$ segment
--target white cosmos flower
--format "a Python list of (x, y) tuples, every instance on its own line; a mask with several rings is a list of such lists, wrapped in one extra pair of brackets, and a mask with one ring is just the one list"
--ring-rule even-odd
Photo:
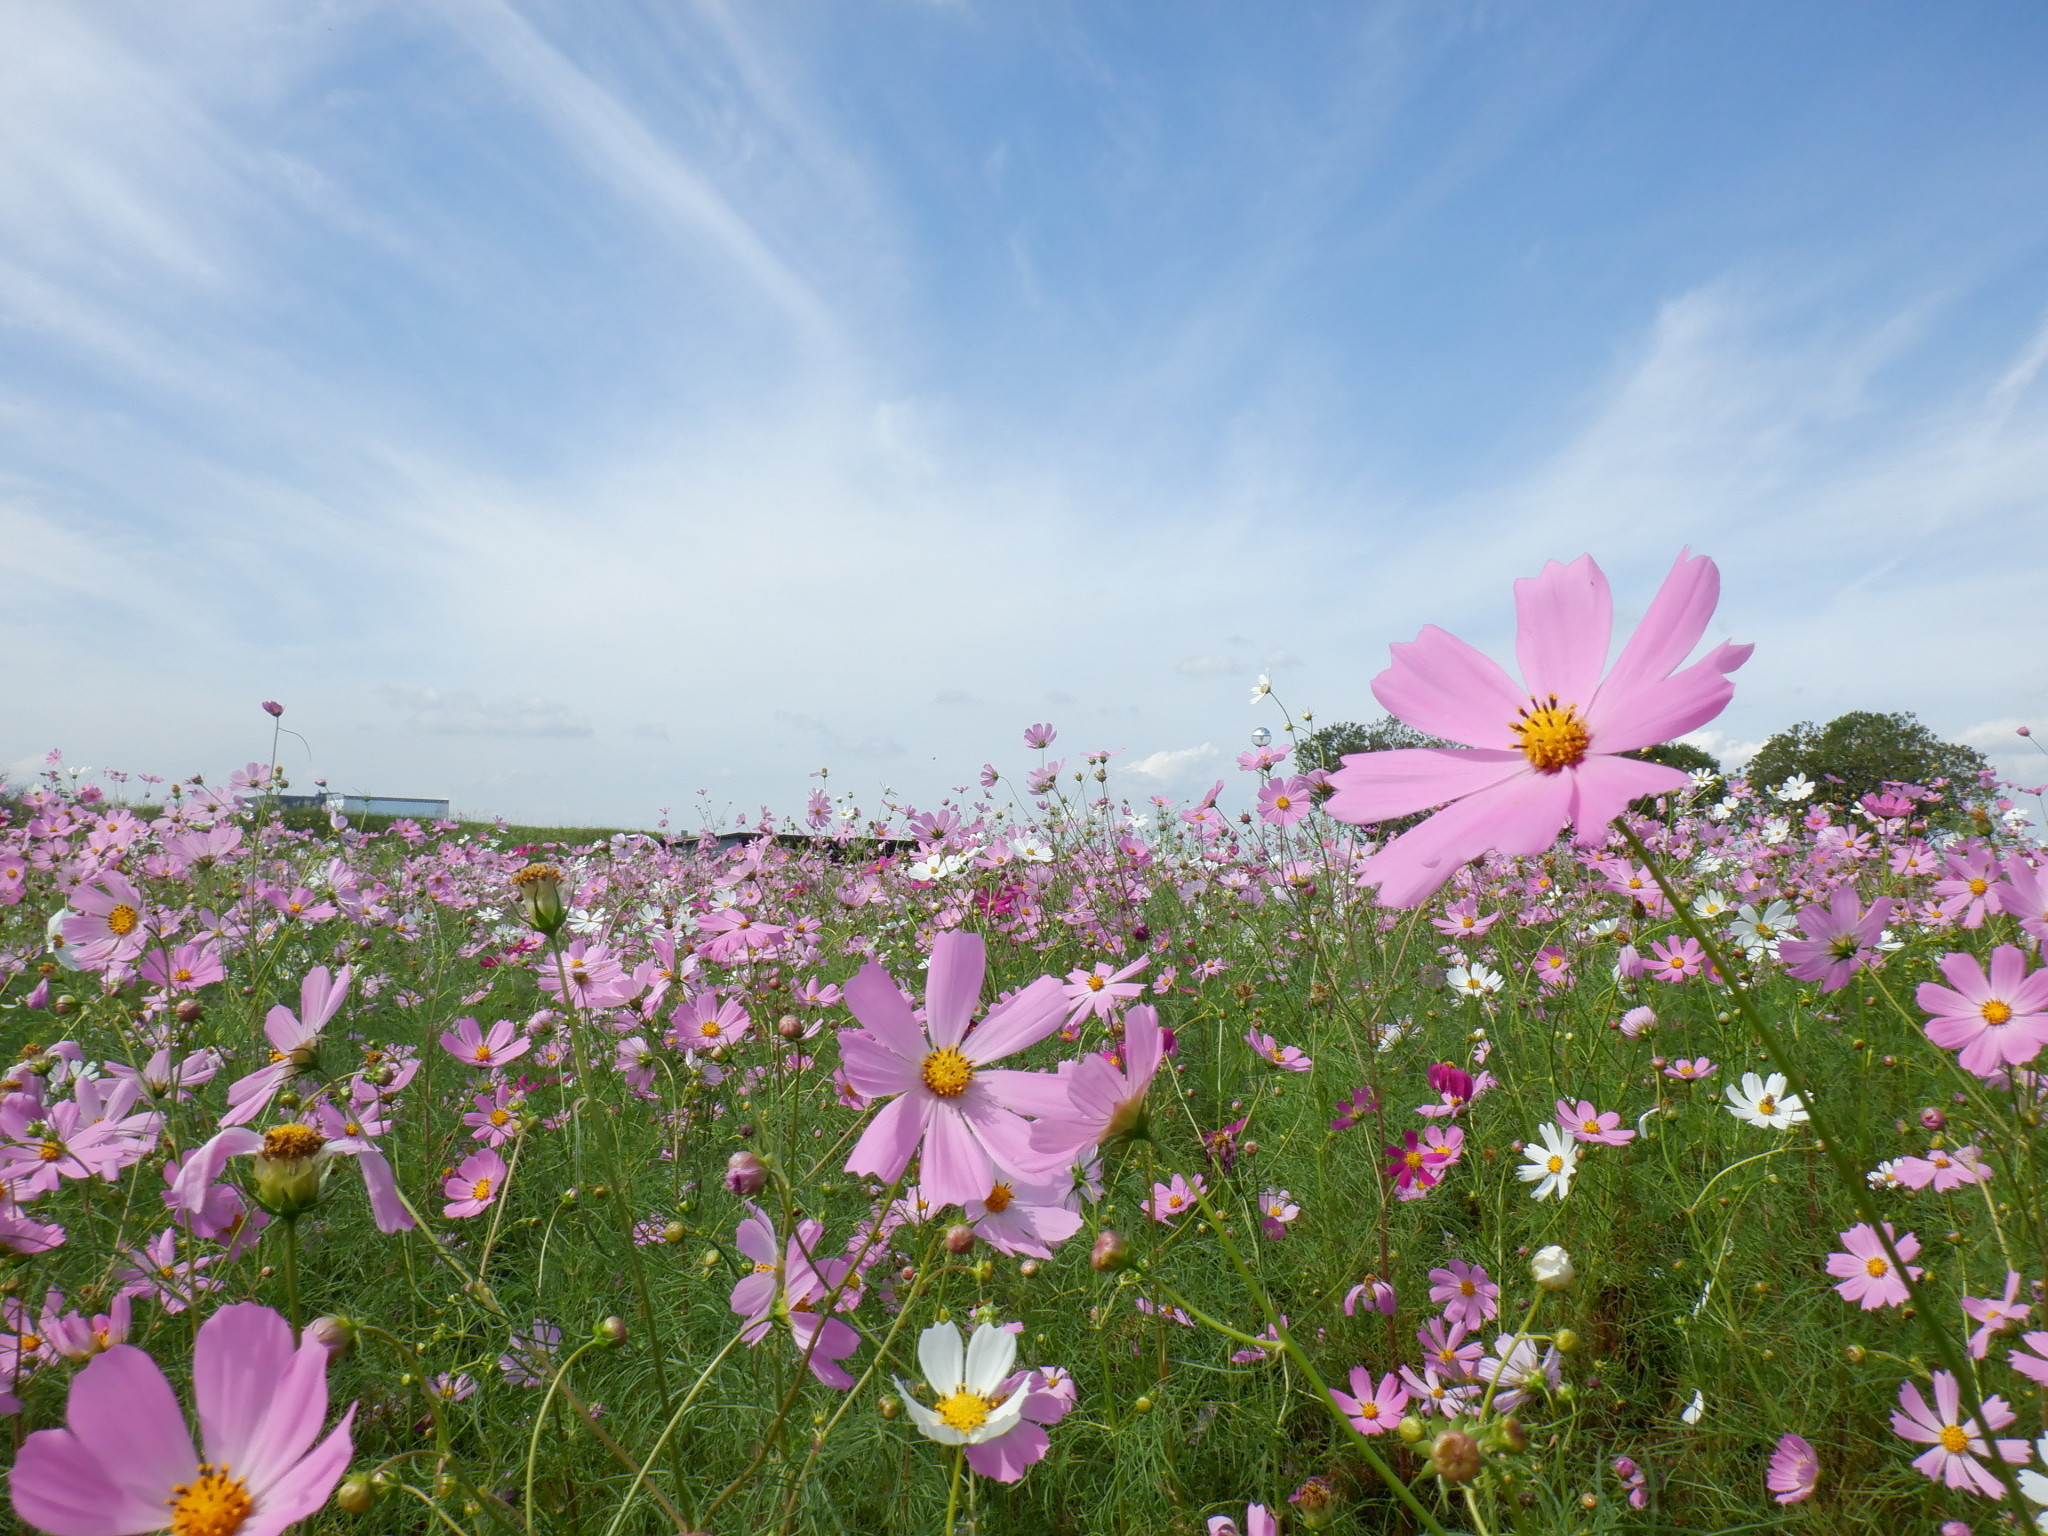
[(1522, 1180), (1536, 1184), (1531, 1197), (1540, 1201), (1555, 1195), (1561, 1200), (1567, 1195), (1578, 1157), (1577, 1146), (1556, 1123), (1546, 1123), (1538, 1130), (1543, 1145), (1525, 1144), (1524, 1155), (1527, 1160), (1516, 1172)]
[(1446, 973), (1445, 982), (1448, 988), (1461, 997), (1484, 1000), (1501, 991), (1504, 984), (1502, 976), (1483, 965), (1475, 964), (1454, 966)]
[(1693, 898), (1691, 908), (1695, 916), (1707, 919), (1719, 917), (1733, 909), (1725, 894), (1718, 889), (1710, 888)]
[(1795, 773), (1780, 784), (1772, 791), (1774, 798), (1785, 804), (1795, 804), (1810, 798), (1816, 786), (1802, 773)]
[(1251, 691), (1250, 703), (1256, 704), (1263, 697), (1270, 693), (1271, 687), (1268, 675), (1262, 673)]
[(1783, 1074), (1773, 1072), (1766, 1079), (1751, 1071), (1745, 1073), (1740, 1085), (1730, 1084), (1725, 1091), (1729, 1113), (1756, 1127), (1782, 1130), (1807, 1121), (1810, 1117), (1799, 1096), (1786, 1094), (1787, 1081)]
[(1689, 1425), (1697, 1424), (1704, 1415), (1705, 1407), (1704, 1395), (1702, 1391), (1696, 1390), (1689, 1404), (1681, 1413), (1682, 1420)]
[(1791, 904), (1783, 899), (1770, 901), (1762, 910), (1752, 904), (1744, 904), (1739, 908), (1737, 920), (1731, 924), (1731, 933), (1754, 960), (1766, 954), (1777, 957), (1779, 940), (1795, 931), (1796, 922)]
[(951, 1323), (939, 1322), (924, 1330), (919, 1339), (919, 1362), (935, 1402), (929, 1408), (917, 1400), (899, 1377), (896, 1381), (907, 1410), (925, 1436), (945, 1445), (971, 1445), (993, 1440), (1018, 1425), (1027, 1393), (1016, 1390), (998, 1404), (994, 1394), (1012, 1371), (1016, 1348), (1015, 1335), (986, 1323), (978, 1324), (964, 1350), (958, 1329)]
[(1018, 859), (1033, 862), (1049, 862), (1053, 857), (1053, 850), (1049, 844), (1034, 836), (1027, 835), (1015, 839), (1010, 846)]

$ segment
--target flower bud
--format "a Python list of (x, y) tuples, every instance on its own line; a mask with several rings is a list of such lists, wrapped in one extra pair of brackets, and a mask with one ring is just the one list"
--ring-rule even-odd
[(1446, 1481), (1456, 1483), (1468, 1482), (1479, 1473), (1482, 1458), (1479, 1445), (1470, 1435), (1458, 1430), (1447, 1430), (1437, 1435), (1430, 1448), (1429, 1457), (1431, 1470)]
[(1309, 1529), (1320, 1529), (1328, 1525), (1336, 1512), (1336, 1496), (1330, 1480), (1318, 1474), (1307, 1479), (1288, 1499), (1302, 1525)]
[(262, 1148), (255, 1156), (255, 1199), (271, 1214), (288, 1219), (295, 1218), (318, 1204), (328, 1158), (324, 1156), (325, 1138), (320, 1132), (301, 1124), (285, 1124), (266, 1131)]
[(603, 1319), (593, 1328), (593, 1339), (604, 1347), (616, 1348), (624, 1344), (629, 1336), (629, 1327), (621, 1317), (614, 1315)]
[(885, 1394), (879, 1398), (877, 1405), (878, 1411), (881, 1417), (886, 1420), (894, 1420), (901, 1414), (901, 1401), (892, 1394)]
[(347, 1352), (356, 1340), (357, 1326), (353, 1320), (341, 1315), (324, 1315), (306, 1326), (304, 1337), (319, 1343), (326, 1349), (330, 1357), (337, 1357)]
[(1509, 1451), (1519, 1453), (1527, 1450), (1529, 1441), (1526, 1431), (1516, 1418), (1509, 1417), (1499, 1421), (1495, 1428), (1501, 1446)]
[(1154, 1405), (1152, 1399), (1148, 1396), (1141, 1396), (1132, 1403), (1134, 1413), (1145, 1414), (1151, 1412)]
[(739, 1151), (730, 1156), (724, 1178), (726, 1188), (735, 1195), (750, 1196), (760, 1191), (766, 1185), (768, 1169), (766, 1165), (758, 1155), (748, 1151)]
[(1866, 1351), (1859, 1345), (1852, 1343), (1843, 1346), (1841, 1353), (1843, 1360), (1847, 1363), (1853, 1365), (1862, 1363), (1866, 1357)]
[(271, 700), (262, 701), (261, 708), (274, 718), (281, 717), (284, 711), (284, 704)]
[(567, 907), (561, 888), (562, 872), (553, 865), (532, 862), (512, 877), (525, 921), (536, 931), (551, 936), (559, 931), (566, 919)]
[(1919, 1114), (1918, 1121), (1921, 1127), (1930, 1132), (1939, 1132), (1947, 1126), (1947, 1116), (1939, 1109), (1931, 1106), (1923, 1109)]
[(1105, 1228), (1098, 1236), (1092, 1248), (1089, 1261), (1092, 1268), (1099, 1272), (1110, 1273), (1128, 1268), (1132, 1262), (1129, 1246), (1123, 1237), (1113, 1229)]
[(801, 1037), (802, 1031), (801, 1021), (793, 1015), (784, 1015), (778, 1022), (777, 1033), (780, 1038), (786, 1041), (792, 1041)]
[(1562, 1246), (1548, 1245), (1538, 1250), (1531, 1258), (1531, 1273), (1538, 1286), (1545, 1291), (1556, 1292), (1564, 1290), (1571, 1285), (1575, 1277), (1575, 1271), (1569, 1254)]
[(336, 1487), (334, 1498), (336, 1505), (344, 1511), (353, 1514), (361, 1514), (369, 1512), (375, 1504), (377, 1491), (370, 1478), (360, 1473), (346, 1478)]
[(1396, 1426), (1396, 1433), (1404, 1444), (1413, 1445), (1419, 1442), (1425, 1433), (1425, 1427), (1419, 1418), (1412, 1414), (1403, 1417)]
[(192, 1024), (200, 1021), (204, 1013), (203, 1005), (195, 998), (189, 998), (179, 1002), (175, 1009), (175, 1018), (182, 1024)]
[(972, 1226), (963, 1223), (950, 1226), (944, 1236), (944, 1245), (947, 1251), (956, 1256), (965, 1254), (972, 1250), (976, 1242), (976, 1235)]
[(1028, 1279), (1036, 1276), (1042, 1270), (1038, 1259), (1028, 1258), (1019, 1263), (1019, 1274), (1023, 1277)]
[(1553, 1338), (1553, 1342), (1560, 1354), (1569, 1354), (1575, 1352), (1580, 1346), (1581, 1340), (1574, 1330), (1567, 1328), (1558, 1329)]

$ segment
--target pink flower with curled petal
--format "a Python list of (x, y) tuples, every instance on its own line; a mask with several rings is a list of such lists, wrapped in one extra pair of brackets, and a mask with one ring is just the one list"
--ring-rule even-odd
[(846, 986), (846, 1002), (864, 1028), (839, 1033), (843, 1067), (852, 1089), (869, 1098), (889, 1100), (866, 1128), (844, 1166), (891, 1183), (921, 1150), (920, 1188), (935, 1207), (982, 1199), (998, 1180), (998, 1169), (1030, 1170), (1042, 1163), (1020, 1113), (1053, 1114), (1067, 1106), (1066, 1089), (1053, 1074), (992, 1068), (990, 1064), (1038, 1042), (1058, 1029), (1066, 1013), (1061, 985), (1054, 977), (1042, 976), (997, 1005), (977, 1024), (973, 1019), (987, 962), (980, 936), (951, 929), (934, 939), (928, 966), (924, 1023), (920, 1023), (897, 984), (877, 963), (869, 962)]
[(1828, 904), (1811, 903), (1798, 913), (1798, 924), (1805, 938), (1780, 940), (1779, 955), (1793, 978), (1819, 982), (1824, 993), (1845, 987), (1854, 972), (1870, 963), (1892, 911), (1891, 898), (1879, 898), (1867, 909), (1862, 908), (1853, 885), (1836, 888)]
[[(1890, 1418), (1895, 1432), (1909, 1441), (1930, 1444), (1932, 1448), (1911, 1463), (1930, 1478), (1952, 1488), (1973, 1490), (1993, 1500), (2003, 1495), (2001, 1480), (1978, 1460), (1992, 1453), (1979, 1430), (1978, 1414), (1963, 1415), (1956, 1376), (1941, 1370), (1932, 1372), (1937, 1406), (1931, 1411), (1915, 1382), (1902, 1382), (1898, 1408)], [(2012, 1423), (2015, 1416), (2001, 1397), (1985, 1396), (1980, 1409), (1984, 1426), (1996, 1431)], [(2010, 1464), (2027, 1462), (2030, 1450), (2024, 1439), (2002, 1439), (1995, 1441), (1998, 1455)]]
[(1374, 1435), (1387, 1432), (1398, 1424), (1407, 1406), (1409, 1393), (1393, 1373), (1384, 1374), (1376, 1384), (1366, 1367), (1354, 1367), (1349, 1374), (1350, 1394), (1331, 1388), (1330, 1395), (1337, 1408), (1362, 1435)]
[(494, 1151), (486, 1149), (471, 1153), (445, 1182), (444, 1193), (450, 1202), (444, 1206), (443, 1216), (459, 1219), (479, 1215), (493, 1204), (501, 1193), (508, 1169), (504, 1159)]
[(1993, 890), (1993, 896), (2000, 909), (2017, 920), (2023, 930), (2038, 941), (2048, 942), (2048, 871), (2028, 865), (2015, 858), (2005, 864), (2004, 879)]
[(1124, 1136), (1143, 1136), (1146, 1132), (1145, 1104), (1149, 1087), (1167, 1053), (1168, 1033), (1159, 1023), (1157, 1010), (1148, 1004), (1131, 1007), (1125, 1021), (1121, 1069), (1105, 1055), (1091, 1054), (1061, 1068), (1056, 1079), (1064, 1084), (1068, 1103), (1048, 1110), (1031, 1128), (1032, 1146), (1046, 1166), (1064, 1166), (1086, 1151)]
[(94, 1357), (72, 1381), (64, 1428), (37, 1431), (26, 1439), (8, 1483), (20, 1519), (56, 1536), (120, 1536), (165, 1530), (211, 1536), (269, 1536), (321, 1509), (349, 1464), (353, 1405), (316, 1445), (326, 1413), (328, 1349), (314, 1338), (294, 1343), (290, 1326), (277, 1312), (251, 1302), (223, 1307), (200, 1327), (194, 1354), (194, 1389), (204, 1441), (204, 1460), (194, 1448), (176, 1397), (156, 1363), (138, 1347), (117, 1343)]
[(1961, 1297), (1961, 1305), (1966, 1315), (1981, 1325), (1969, 1340), (1972, 1358), (1985, 1359), (1992, 1337), (2026, 1318), (2032, 1309), (2030, 1303), (2023, 1305), (2018, 1302), (2018, 1291), (2023, 1279), (2018, 1273), (2008, 1270), (2002, 1297)]
[(1800, 1435), (1788, 1433), (1779, 1440), (1768, 1467), (1766, 1481), (1767, 1489), (1781, 1505), (1804, 1501), (1816, 1491), (1819, 1475), (1818, 1458), (1811, 1444)]
[(271, 1064), (230, 1084), (228, 1095), (230, 1110), (220, 1123), (224, 1126), (243, 1125), (266, 1109), (272, 1098), (314, 1058), (322, 1031), (345, 1000), (352, 976), (351, 968), (345, 966), (334, 976), (324, 967), (313, 967), (302, 980), (300, 1010), (296, 1015), (282, 1004), (271, 1007), (264, 1028), (272, 1048)]
[(1703, 634), (1718, 596), (1718, 573), (1711, 560), (1682, 553), (1614, 666), (1603, 676), (1612, 630), (1612, 600), (1605, 577), (1591, 558), (1548, 563), (1537, 577), (1516, 582), (1520, 686), (1494, 661), (1435, 626), (1425, 627), (1414, 642), (1392, 646), (1393, 665), (1373, 680), (1373, 692), (1390, 713), (1419, 730), (1466, 744), (1466, 750), (1429, 748), (1354, 754), (1330, 778), (1335, 791), (1325, 808), (1337, 820), (1369, 825), (1441, 806), (1445, 807), (1363, 862), (1360, 883), (1377, 884), (1382, 905), (1413, 908), (1438, 889), (1461, 864), (1483, 853), (1536, 854), (1546, 850), (1568, 823), (1584, 846), (1604, 842), (1608, 825), (1635, 798), (1684, 790), (1691, 781), (1679, 770), (1618, 755), (1695, 730), (1721, 712), (1733, 694), (1726, 675), (1747, 661), (1752, 647), (1723, 644), (1692, 667), (1677, 670)]
[(2030, 1062), (2048, 1042), (2048, 968), (2028, 974), (2026, 956), (2014, 945), (1998, 945), (1992, 952), (1989, 975), (1975, 956), (1959, 953), (1946, 954), (1938, 964), (1950, 986), (1929, 982), (1920, 984), (1916, 996), (1919, 1006), (1933, 1016), (1923, 1028), (1935, 1045), (1959, 1051), (1958, 1065), (1975, 1076), (1986, 1077), (2003, 1066)]

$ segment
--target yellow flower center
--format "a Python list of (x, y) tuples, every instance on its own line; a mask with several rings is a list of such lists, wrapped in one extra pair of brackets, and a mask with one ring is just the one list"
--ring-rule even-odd
[(1988, 1025), (1999, 1026), (2008, 1023), (2013, 1016), (2013, 1009), (2009, 1004), (2001, 1000), (1993, 999), (1985, 1002), (1980, 1009), (1981, 1016)]
[(1563, 1158), (1558, 1155), (1552, 1155), (1547, 1161), (1545, 1166), (1550, 1174), (1555, 1175), (1561, 1173), (1563, 1166)]
[(472, 1188), (472, 1198), (478, 1200), (486, 1200), (491, 1197), (492, 1183), (487, 1177), (476, 1180)]
[(707, 1038), (716, 1037), (720, 1032), (720, 1025), (714, 1020), (707, 1020), (700, 1025), (700, 1034)]
[(1087, 987), (1092, 991), (1101, 991), (1106, 984), (1105, 978), (1098, 974), (1089, 976), (1086, 980)]
[(1984, 896), (1989, 889), (1988, 882), (1979, 876), (1971, 879), (1968, 883), (1970, 892), (1975, 896)]
[(1598, 1120), (1594, 1119), (1583, 1120), (1581, 1128), (1584, 1133), (1590, 1135), (1598, 1135), (1602, 1129)]
[(1012, 1186), (1007, 1182), (997, 1181), (983, 1201), (986, 1210), (993, 1213), (998, 1213), (1006, 1209), (1015, 1196)]
[(1540, 772), (1553, 773), (1575, 766), (1583, 760), (1590, 742), (1590, 734), (1574, 703), (1560, 704), (1553, 693), (1544, 703), (1531, 698), (1532, 707), (1524, 706), (1509, 728), (1520, 738), (1519, 745), (1530, 764)]
[(1425, 1157), (1420, 1149), (1408, 1149), (1404, 1154), (1404, 1162), (1410, 1170), (1418, 1172), (1423, 1169), (1425, 1162)]
[(300, 1124), (286, 1124), (272, 1129), (265, 1134), (262, 1157), (272, 1160), (286, 1160), (306, 1158), (318, 1153), (325, 1142), (324, 1135), (310, 1127)]
[(1777, 1102), (1773, 1096), (1767, 1095), (1758, 1100), (1756, 1106), (1757, 1113), (1764, 1116), (1769, 1116), (1777, 1114)]
[(1274, 804), (1277, 810), (1284, 811), (1290, 807), (1291, 801), (1289, 797), (1283, 794), (1275, 798)]
[(139, 915), (134, 907), (125, 903), (121, 903), (114, 906), (107, 915), (107, 923), (110, 930), (116, 937), (127, 937), (139, 924)]
[(45, 1162), (54, 1162), (62, 1159), (66, 1154), (66, 1149), (60, 1141), (50, 1139), (44, 1141), (38, 1153), (39, 1160)]
[(1887, 1260), (1880, 1256), (1873, 1256), (1866, 1261), (1865, 1269), (1867, 1274), (1873, 1278), (1881, 1278), (1888, 1272), (1889, 1266)]
[(201, 1462), (194, 1482), (176, 1486), (172, 1489), (170, 1530), (173, 1536), (231, 1536), (241, 1529), (255, 1502), (243, 1481), (231, 1475), (226, 1464), (216, 1466)]
[(1940, 1431), (1939, 1442), (1943, 1449), (1952, 1454), (1963, 1454), (1969, 1449), (1969, 1436), (1960, 1426), (1946, 1425)]
[(992, 1404), (979, 1394), (963, 1388), (937, 1402), (934, 1410), (941, 1422), (951, 1428), (967, 1434), (980, 1427), (988, 1420)]
[(1459, 1280), (1457, 1288), (1460, 1295), (1469, 1297), (1476, 1294), (1476, 1284), (1468, 1278)]
[(509, 1112), (502, 1108), (492, 1109), (488, 1116), (489, 1123), (495, 1127), (502, 1127), (510, 1122), (511, 1116)]
[(492, 1052), (491, 1047), (486, 1043), (479, 1043), (474, 1052), (474, 1059), (480, 1063), (487, 1063), (490, 1059)]
[(180, 967), (172, 970), (172, 980), (180, 983), (191, 982), (194, 973), (188, 968)]
[(1360, 1411), (1360, 1417), (1370, 1421), (1376, 1421), (1379, 1417), (1381, 1410), (1377, 1402), (1369, 1401), (1361, 1404)]
[(923, 1082), (933, 1093), (946, 1098), (956, 1097), (965, 1091), (974, 1078), (973, 1064), (958, 1049), (947, 1047), (929, 1052), (922, 1062), (921, 1073)]

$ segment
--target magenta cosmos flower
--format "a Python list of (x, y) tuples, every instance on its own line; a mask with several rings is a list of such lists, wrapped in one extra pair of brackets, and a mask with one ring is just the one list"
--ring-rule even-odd
[(1166, 1055), (1167, 1035), (1153, 1006), (1141, 1004), (1131, 1008), (1125, 1022), (1121, 1069), (1105, 1054), (1090, 1054), (1071, 1064), (1063, 1064), (1056, 1079), (1062, 1086), (1067, 1102), (1050, 1110), (1031, 1129), (1031, 1144), (1047, 1167), (1064, 1167), (1094, 1147), (1124, 1136), (1145, 1136), (1147, 1129), (1145, 1106), (1149, 1086)]
[(327, 1348), (310, 1338), (294, 1346), (291, 1328), (277, 1312), (250, 1302), (223, 1307), (198, 1330), (193, 1379), (205, 1446), (204, 1460), (194, 1449), (180, 1406), (161, 1370), (144, 1350), (120, 1343), (93, 1358), (71, 1383), (66, 1428), (39, 1431), (27, 1437), (9, 1481), (15, 1511), (26, 1523), (58, 1536), (118, 1536), (166, 1530), (210, 1536), (274, 1536), (323, 1507), (352, 1456), (353, 1405), (326, 1437), (314, 1444), (327, 1411)]
[(1602, 679), (1612, 632), (1612, 600), (1606, 579), (1591, 558), (1547, 563), (1540, 575), (1516, 582), (1520, 684), (1487, 656), (1435, 626), (1425, 626), (1414, 642), (1392, 646), (1393, 664), (1373, 681), (1373, 694), (1392, 714), (1419, 730), (1466, 744), (1466, 749), (1411, 749), (1351, 755), (1331, 778), (1330, 816), (1352, 823), (1375, 823), (1444, 805), (1429, 820), (1396, 838), (1362, 865), (1361, 882), (1378, 884), (1382, 905), (1413, 908), (1435, 892), (1460, 864), (1491, 849), (1518, 855), (1541, 853), (1569, 822), (1582, 845), (1601, 843), (1609, 822), (1635, 798), (1680, 790), (1690, 782), (1682, 771), (1617, 755), (1671, 739), (1714, 719), (1733, 695), (1727, 675), (1748, 660), (1752, 646), (1722, 644), (1689, 669), (1676, 670), (1702, 636), (1718, 597), (1718, 571), (1711, 560), (1682, 553), (1614, 666)]
[(1827, 906), (1812, 902), (1797, 915), (1804, 939), (1781, 939), (1778, 952), (1792, 978), (1819, 982), (1824, 993), (1845, 987), (1855, 971), (1870, 963), (1892, 911), (1891, 898), (1880, 898), (1863, 910), (1854, 887), (1845, 885), (1835, 890)]
[(1766, 1480), (1767, 1489), (1781, 1505), (1805, 1501), (1815, 1492), (1819, 1477), (1818, 1457), (1809, 1441), (1794, 1433), (1787, 1433), (1779, 1440), (1769, 1463)]
[(925, 1018), (921, 1024), (893, 977), (871, 961), (845, 987), (847, 1005), (865, 1028), (840, 1032), (842, 1062), (850, 1085), (866, 1097), (891, 1099), (868, 1125), (845, 1165), (847, 1171), (893, 1182), (922, 1149), (920, 1186), (933, 1206), (960, 1204), (987, 1196), (1003, 1170), (1030, 1170), (1044, 1159), (1032, 1149), (1028, 1125), (1017, 1113), (1050, 1114), (1067, 1109), (1065, 1086), (1051, 1074), (989, 1068), (991, 1063), (1028, 1047), (1058, 1029), (1067, 1011), (1060, 981), (1042, 976), (993, 1008), (977, 1025), (972, 1020), (987, 964), (982, 938), (955, 930), (934, 939), (927, 974)]
[[(1950, 1372), (1936, 1370), (1932, 1374), (1937, 1406), (1931, 1411), (1916, 1384), (1909, 1380), (1901, 1384), (1898, 1409), (1892, 1413), (1892, 1427), (1903, 1439), (1932, 1446), (1911, 1464), (1930, 1478), (1954, 1489), (1968, 1488), (1995, 1500), (2004, 1494), (2000, 1479), (1979, 1460), (1992, 1454), (1978, 1427), (1978, 1414), (1963, 1415), (1957, 1380)], [(2001, 1397), (1984, 1397), (1981, 1410), (1982, 1424), (1995, 1431), (2014, 1422), (2015, 1415)], [(1995, 1443), (1999, 1457), (2016, 1465), (2030, 1459), (2025, 1439), (1997, 1439)]]
[(1920, 1007), (1935, 1016), (1924, 1026), (1929, 1039), (1938, 1046), (1959, 1051), (1959, 1066), (1976, 1076), (1989, 1077), (2002, 1065), (2030, 1062), (2048, 1040), (2048, 969), (2028, 974), (2025, 954), (2013, 945), (1998, 945), (1992, 952), (1989, 976), (1975, 957), (1961, 952), (1945, 955), (1938, 964), (1951, 986), (1922, 982), (1916, 995)]

